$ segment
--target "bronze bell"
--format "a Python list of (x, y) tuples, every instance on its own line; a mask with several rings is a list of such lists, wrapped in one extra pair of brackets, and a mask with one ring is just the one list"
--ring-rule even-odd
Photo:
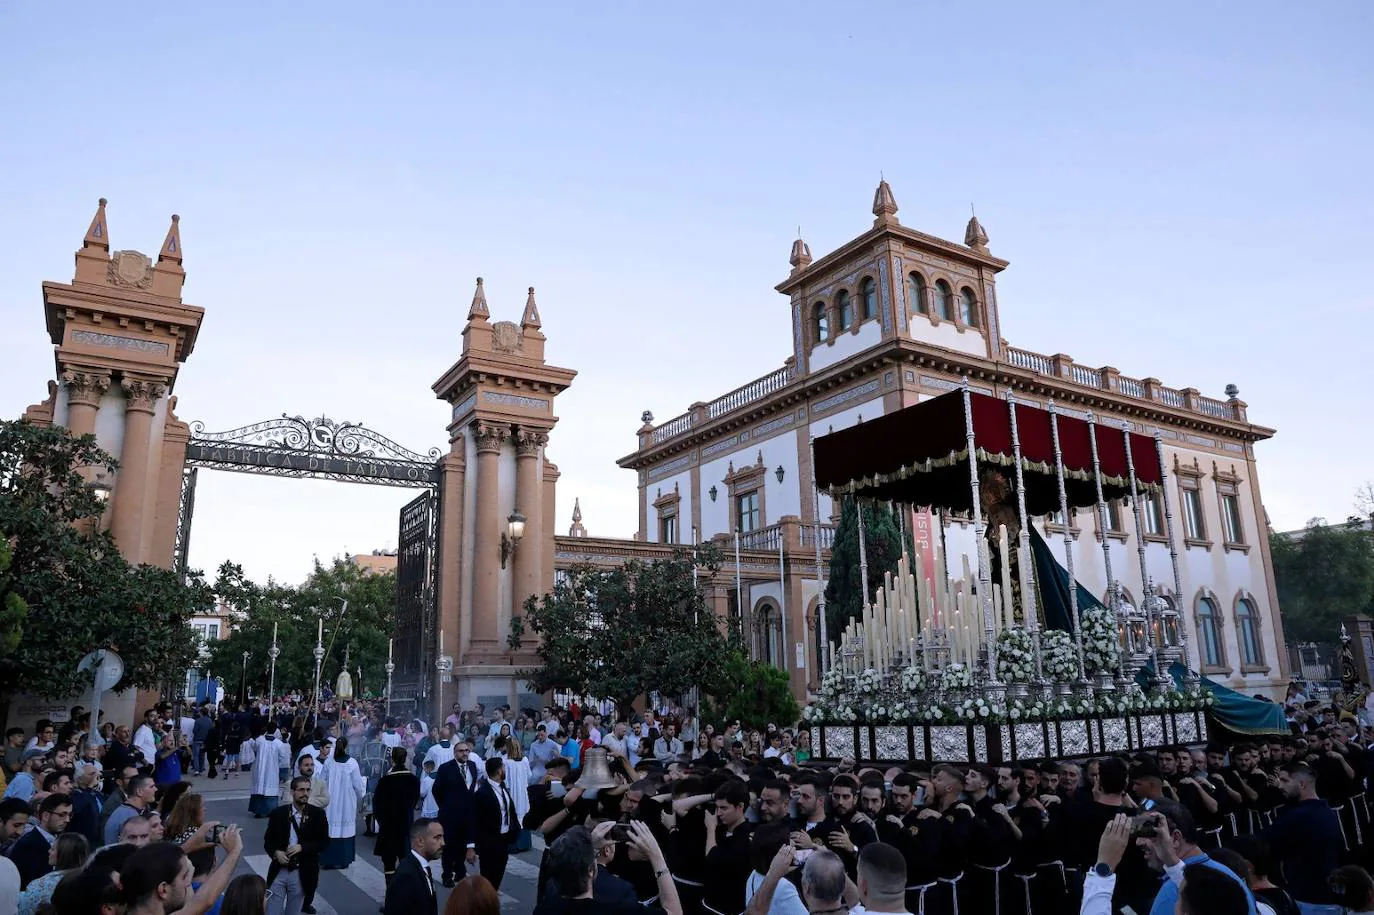
[(617, 784), (609, 768), (608, 753), (606, 749), (599, 747), (594, 747), (583, 751), (582, 772), (575, 786), (584, 790), (612, 788)]

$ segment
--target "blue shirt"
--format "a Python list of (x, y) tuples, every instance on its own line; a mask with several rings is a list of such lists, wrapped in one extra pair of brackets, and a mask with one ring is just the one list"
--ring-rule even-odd
[(574, 739), (569, 739), (563, 746), (560, 752), (561, 756), (570, 759), (572, 767), (577, 768), (580, 764), (581, 751), (579, 742)]
[(547, 763), (558, 757), (561, 749), (555, 741), (547, 738), (541, 742), (537, 740), (531, 743), (527, 754), (530, 764), (532, 778), (537, 779), (543, 777)]
[[(1185, 865), (1201, 864), (1230, 876), (1245, 892), (1248, 908), (1248, 915), (1258, 915), (1254, 897), (1243, 879), (1228, 868), (1203, 853), (1193, 857), (1184, 859), (1180, 862)], [(1150, 915), (1174, 915), (1179, 895), (1179, 887), (1173, 880), (1166, 878), (1158, 891), (1151, 908)]]
[(35, 782), (31, 774), (26, 771), (18, 774), (11, 780), (3, 796), (7, 798), (15, 797), (28, 802), (35, 792), (36, 788)]

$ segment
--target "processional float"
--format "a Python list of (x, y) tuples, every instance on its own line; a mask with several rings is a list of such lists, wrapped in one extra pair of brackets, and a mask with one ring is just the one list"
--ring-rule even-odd
[[(1162, 505), (1175, 595), (1182, 591), (1172, 511), (1163, 495), (1167, 476), (1161, 440), (1049, 402), (1046, 407), (974, 391), (966, 378), (958, 391), (814, 440), (816, 487), (834, 498), (890, 504), (906, 519), (918, 510), (937, 513), (941, 535), (949, 515), (972, 525), (976, 554), (952, 563), (940, 536), (904, 555), (854, 621), (822, 650), (821, 692), (805, 713), (819, 756), (878, 760), (983, 761), (1079, 756), (1205, 740), (1208, 726), (1201, 712), (1214, 701), (1189, 667), (1186, 632), (1176, 608), (1159, 592), (1147, 562), (1144, 499), (1153, 497)], [(1104, 604), (1075, 581), (1071, 511), (1091, 507), (1097, 514), (1107, 588)], [(1143, 589), (1137, 606), (1112, 571), (1108, 503), (1130, 504)], [(1064, 535), (1064, 566), (1062, 570), (1028, 519), (1056, 513)], [(1181, 668), (1179, 682), (1168, 671)]]

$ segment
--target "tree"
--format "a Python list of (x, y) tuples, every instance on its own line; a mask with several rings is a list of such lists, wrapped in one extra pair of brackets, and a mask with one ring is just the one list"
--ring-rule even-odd
[(651, 562), (631, 560), (611, 570), (582, 565), (567, 571), (551, 592), (527, 600), (512, 629), (510, 647), (520, 649), (526, 630), (539, 640), (536, 652), (541, 665), (520, 673), (539, 692), (562, 687), (577, 694), (613, 699), (626, 715), (637, 697), (654, 690), (678, 696), (695, 686), (717, 682), (732, 646), (694, 582), (693, 568), (719, 569), (719, 553), (708, 545), (694, 554), (678, 549), (670, 558)]
[[(896, 517), (886, 503), (865, 502), (864, 506), (865, 544), (868, 569), (867, 596), (863, 594), (858, 531), (858, 515), (853, 498), (846, 498), (843, 503), (839, 525), (836, 530), (831, 553), (830, 571), (825, 593), (827, 633), (829, 640), (835, 641), (851, 619), (861, 617), (863, 603), (871, 602), (887, 571), (895, 574), (902, 551), (902, 534)], [(908, 543), (908, 552), (914, 552)]]
[[(81, 472), (116, 470), (116, 462), (98, 447), (92, 436), (72, 437), (66, 430), (19, 421), (0, 422), (0, 537), (11, 546), (8, 567), (0, 576), (0, 674), (0, 693), (23, 691), (50, 698), (67, 698), (91, 686), (91, 673), (77, 674), (76, 667), (83, 655), (97, 648), (113, 648), (124, 661), (125, 677), (115, 688), (159, 688), (192, 664), (197, 646), (188, 623), (194, 613), (213, 604), (213, 595), (198, 572), (189, 574), (184, 582), (175, 572), (151, 565), (130, 566), (108, 532), (95, 530), (106, 505)], [(28, 608), (21, 618), (15, 614), (15, 597)]]
[(1291, 641), (1332, 642), (1337, 638), (1341, 619), (1369, 610), (1374, 593), (1374, 541), (1370, 533), (1361, 529), (1358, 519), (1343, 524), (1329, 525), (1321, 519), (1312, 519), (1300, 537), (1272, 534), (1270, 540), (1276, 585), (1285, 632)]
[[(327, 566), (316, 560), (313, 571), (300, 586), (283, 585), (272, 580), (260, 585), (246, 578), (241, 567), (228, 561), (220, 567), (215, 589), (222, 600), (242, 616), (229, 637), (212, 643), (205, 664), (212, 674), (223, 676), (227, 692), (236, 693), (244, 679), (253, 695), (266, 695), (271, 681), (270, 649), (275, 625), (280, 653), (276, 666), (275, 684), (278, 695), (295, 688), (309, 693), (314, 683), (314, 652), (320, 619), (324, 621), (324, 643), (328, 652), (322, 665), (321, 682), (333, 686), (342, 670), (346, 648), (355, 690), (383, 694), (386, 681), (384, 667), (396, 612), (396, 573), (368, 573), (343, 557), (337, 557)], [(242, 652), (250, 652), (246, 667)], [(362, 683), (356, 680), (360, 668)]]
[(742, 650), (733, 650), (728, 657), (717, 685), (709, 689), (711, 701), (705, 717), (710, 720), (727, 722), (737, 720), (760, 727), (767, 722), (777, 723), (781, 727), (789, 727), (798, 720), (800, 712), (796, 699), (792, 695), (789, 678), (786, 672), (774, 666), (749, 659)]

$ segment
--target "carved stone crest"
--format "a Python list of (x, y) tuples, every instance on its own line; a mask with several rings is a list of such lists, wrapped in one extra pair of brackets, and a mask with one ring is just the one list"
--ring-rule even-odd
[(519, 352), (521, 348), (520, 328), (512, 322), (502, 321), (492, 325), (493, 337), (493, 348), (496, 352), (513, 353)]
[(151, 259), (138, 251), (125, 250), (115, 252), (112, 256), (107, 275), (109, 281), (112, 285), (144, 289), (151, 285)]

